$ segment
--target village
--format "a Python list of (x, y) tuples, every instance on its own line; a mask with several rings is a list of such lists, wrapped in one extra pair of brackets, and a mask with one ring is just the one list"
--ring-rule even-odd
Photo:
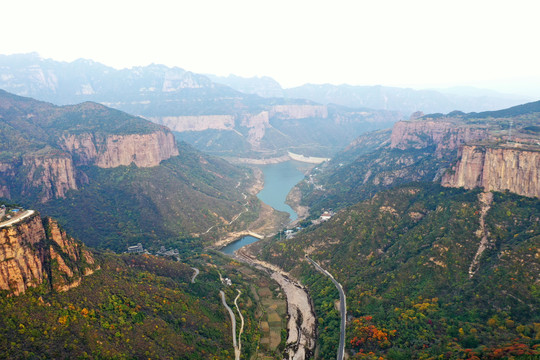
[[(173, 257), (178, 261), (180, 261), (179, 253), (178, 249), (172, 249), (166, 250), (165, 246), (161, 246), (160, 250), (159, 250), (154, 254), (157, 256), (169, 257)], [(137, 245), (127, 247), (127, 251), (124, 253), (135, 254), (141, 254), (152, 255), (148, 250), (143, 247), (142, 243), (138, 243)]]

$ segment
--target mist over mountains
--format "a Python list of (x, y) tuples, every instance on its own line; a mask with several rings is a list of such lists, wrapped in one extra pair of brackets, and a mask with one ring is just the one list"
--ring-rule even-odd
[(276, 97), (308, 99), (323, 104), (335, 104), (355, 108), (361, 107), (399, 111), (405, 114), (409, 114), (418, 111), (433, 113), (446, 113), (456, 110), (460, 110), (465, 112), (494, 110), (519, 104), (532, 99), (523, 96), (499, 93), (495, 91), (470, 87), (454, 87), (446, 89), (429, 89), (417, 90), (409, 88), (392, 87), (379, 85), (371, 86), (356, 86), (345, 84), (340, 85), (326, 84), (305, 84), (301, 86), (285, 89), (280, 86), (274, 79), (267, 77), (260, 77), (244, 78), (233, 75), (222, 77), (208, 75), (214, 82), (223, 84), (245, 93), (255, 94), (265, 97)]

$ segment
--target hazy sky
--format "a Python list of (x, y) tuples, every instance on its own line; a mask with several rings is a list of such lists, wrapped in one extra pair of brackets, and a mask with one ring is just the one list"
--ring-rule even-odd
[(43, 57), (66, 61), (87, 58), (118, 68), (157, 63), (180, 67), (195, 72), (222, 75), (234, 74), (242, 76), (272, 76), (285, 87), (309, 83), (346, 83), (354, 85), (433, 86), (467, 85), (488, 86), (506, 79), (520, 78), (534, 88), (540, 81), (540, 0), (372, 0), (368, 1), (314, 0), (245, 0), (152, 0), (148, 1), (98, 0), (86, 1), (32, 0), (3, 1), (0, 25), (0, 54), (37, 52)]

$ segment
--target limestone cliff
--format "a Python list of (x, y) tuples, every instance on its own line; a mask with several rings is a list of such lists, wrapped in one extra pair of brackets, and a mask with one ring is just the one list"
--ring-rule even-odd
[(0, 197), (7, 198), (11, 198), (11, 193), (9, 187), (9, 183), (8, 179), (12, 178), (17, 175), (15, 175), (15, 165), (11, 163), (7, 162), (0, 162)]
[(265, 134), (266, 130), (270, 127), (269, 118), (269, 111), (263, 111), (258, 114), (246, 116), (242, 120), (241, 125), (248, 128), (248, 141), (254, 149), (258, 149), (260, 147), (260, 143)]
[(22, 167), (26, 176), (25, 176), (23, 188), (23, 194), (28, 194), (35, 191), (39, 191), (39, 198), (43, 203), (53, 198), (58, 198), (65, 197), (66, 192), (71, 189), (77, 189), (76, 174), (72, 159), (70, 155), (66, 153), (56, 152), (58, 153), (36, 154), (31, 154), (24, 157), (22, 163)]
[(540, 197), (540, 148), (516, 144), (498, 146), (478, 145), (466, 145), (461, 148), (459, 160), (452, 170), (446, 173), (442, 179), (442, 185), (450, 187), (463, 187), (469, 189), (477, 187), (481, 187), (488, 191), (502, 191), (507, 190), (522, 195), (532, 197)]
[(59, 291), (64, 291), (78, 285), (83, 275), (89, 275), (99, 268), (90, 252), (80, 243), (74, 240), (61, 230), (55, 221), (47, 219), (43, 222), (39, 215), (35, 214), (10, 226), (4, 226), (0, 228), (0, 290), (5, 290), (12, 294), (17, 295), (24, 293), (28, 288), (38, 286), (45, 283), (52, 289)]
[(416, 121), (401, 121), (395, 124), (392, 131), (390, 147), (403, 150), (412, 148), (419, 149), (435, 146), (437, 155), (446, 150), (457, 150), (459, 146), (468, 143), (485, 139), (489, 137), (489, 133), (486, 127), (475, 127), (457, 122), (446, 121), (418, 120)]
[(150, 167), (157, 166), (162, 161), (179, 154), (173, 135), (168, 131), (156, 131), (148, 134), (106, 135), (95, 134), (89, 133), (64, 135), (61, 139), (59, 145), (65, 150), (71, 153), (76, 161), (76, 165), (87, 165), (92, 164), (104, 168), (111, 168), (124, 165), (129, 165), (133, 163), (139, 167)]
[(328, 110), (326, 106), (322, 105), (276, 105), (271, 108), (270, 113), (270, 117), (278, 116), (282, 118), (289, 119), (297, 119), (312, 118), (316, 117), (321, 118), (328, 118)]
[(0, 289), (5, 290), (17, 295), (25, 292), (28, 287), (34, 287), (41, 284), (46, 276), (43, 268), (44, 260), (44, 251), (37, 246), (46, 239), (45, 231), (39, 216), (34, 216), (29, 219), (14, 226), (7, 227), (0, 229)]
[(211, 129), (222, 130), (233, 130), (235, 123), (235, 116), (231, 115), (202, 115), (198, 116), (174, 116), (154, 117), (149, 119), (155, 122), (166, 126), (172, 130), (177, 132), (192, 131), (202, 131)]

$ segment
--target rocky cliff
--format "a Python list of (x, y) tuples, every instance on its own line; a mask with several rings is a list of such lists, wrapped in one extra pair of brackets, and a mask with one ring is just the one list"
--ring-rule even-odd
[(76, 286), (80, 283), (82, 276), (89, 275), (99, 268), (90, 252), (80, 243), (71, 238), (60, 228), (56, 222), (50, 219), (42, 220), (36, 212), (35, 214), (10, 226), (4, 226), (0, 228), (0, 289), (5, 290), (12, 294), (17, 295), (24, 293), (28, 288), (38, 286), (45, 283), (52, 289), (59, 291), (64, 291)]
[(264, 136), (266, 131), (270, 126), (270, 120), (268, 111), (263, 111), (258, 114), (246, 116), (242, 120), (241, 125), (248, 128), (248, 136), (247, 140), (255, 150), (260, 147), (261, 141)]
[(55, 153), (51, 154), (34, 154), (28, 155), (23, 158), (22, 167), (26, 175), (25, 178), (22, 193), (28, 194), (39, 190), (39, 197), (42, 202), (46, 202), (52, 198), (60, 198), (65, 197), (66, 192), (71, 189), (77, 189), (76, 174), (72, 159), (69, 153)]
[(447, 172), (442, 179), (442, 185), (449, 187), (463, 187), (469, 189), (477, 187), (481, 187), (488, 191), (502, 191), (507, 190), (522, 195), (532, 197), (540, 197), (540, 148), (535, 148), (531, 146), (514, 144), (501, 146), (473, 145), (466, 145), (460, 150), (461, 154), (457, 163), (452, 170)]
[(156, 131), (149, 134), (109, 135), (92, 134), (92, 133), (64, 135), (61, 139), (59, 145), (73, 156), (77, 165), (95, 165), (104, 168), (111, 168), (124, 165), (130, 165), (132, 162), (139, 167), (150, 167), (157, 166), (162, 161), (179, 154), (173, 135), (168, 131)]
[(203, 131), (211, 129), (224, 130), (233, 130), (235, 123), (235, 116), (231, 115), (202, 115), (198, 116), (173, 116), (155, 117), (149, 118), (155, 122), (164, 125), (174, 131), (180, 132), (189, 131)]
[(489, 131), (484, 127), (475, 127), (457, 122), (447, 121), (418, 120), (416, 121), (401, 121), (395, 124), (392, 131), (390, 147), (403, 150), (412, 148), (419, 149), (426, 148), (432, 146), (436, 147), (436, 154), (438, 155), (445, 150), (457, 150), (459, 146), (468, 143), (485, 139), (489, 137)]
[(45, 202), (53, 198), (65, 198), (67, 190), (75, 190), (87, 181), (87, 177), (79, 167), (93, 165), (104, 168), (112, 168), (133, 163), (139, 167), (155, 167), (162, 161), (179, 154), (174, 137), (169, 129), (146, 120), (91, 102), (61, 107), (27, 98), (23, 98), (0, 90), (0, 126), (3, 130), (0, 134), (0, 154), (2, 158), (0, 165), (0, 195), (7, 197), (22, 195)]
[(328, 118), (328, 110), (326, 106), (322, 105), (276, 105), (271, 108), (270, 113), (270, 117), (277, 116), (287, 119), (300, 119), (316, 117), (319, 118)]

